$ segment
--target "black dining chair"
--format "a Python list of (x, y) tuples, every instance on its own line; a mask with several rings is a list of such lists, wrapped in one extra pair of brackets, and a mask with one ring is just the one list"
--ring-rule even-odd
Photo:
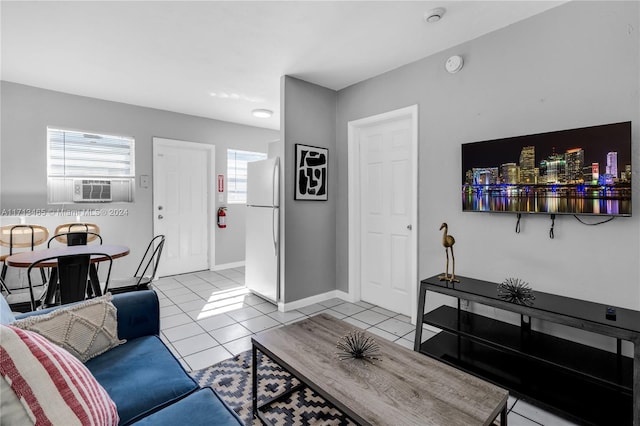
[[(4, 292), (4, 296), (11, 309), (12, 312), (19, 312), (23, 313), (32, 311), (34, 305), (37, 307), (41, 306), (47, 293), (48, 283), (43, 284), (45, 285), (38, 285), (34, 286), (33, 290), (27, 287), (23, 288), (14, 288), (13, 290)], [(0, 286), (8, 288), (4, 279), (0, 276)], [(31, 290), (34, 294), (33, 299), (31, 296)]]
[(56, 241), (64, 243), (68, 246), (87, 245), (88, 241), (97, 240), (101, 246), (103, 242), (101, 235), (97, 233), (89, 231), (74, 231), (72, 232), (66, 232), (54, 235), (49, 240), (46, 247), (50, 248), (53, 241)]
[[(47, 244), (47, 248), (51, 248), (51, 243), (55, 241), (65, 244), (69, 246), (87, 245), (89, 241), (96, 240), (102, 245), (102, 239), (101, 235), (95, 232), (81, 230), (83, 231), (76, 231), (64, 232), (57, 234), (53, 236), (49, 239)], [(98, 267), (96, 264), (96, 270)]]
[[(6, 279), (8, 267), (6, 263), (6, 259), (13, 254), (15, 249), (28, 248), (32, 251), (39, 245), (44, 244), (50, 234), (46, 227), (40, 225), (24, 224), (12, 224), (0, 227), (0, 246), (4, 246), (9, 248), (9, 253), (0, 256), (0, 259), (3, 263), (0, 275), (1, 279)], [(5, 283), (0, 286), (8, 295), (15, 289)], [(41, 272), (42, 281), (42, 285), (45, 285), (46, 277), (43, 269)]]
[(165, 235), (156, 235), (150, 242), (133, 276), (127, 278), (113, 279), (111, 283), (105, 283), (103, 294), (110, 292), (114, 294), (148, 289), (150, 284), (156, 277), (158, 267), (165, 241)]
[(91, 242), (101, 233), (100, 228), (97, 224), (91, 223), (74, 222), (58, 225), (55, 229), (54, 234), (58, 236), (57, 240), (65, 245), (67, 242), (64, 235), (68, 233), (82, 232), (91, 233), (88, 236), (87, 242)]
[[(35, 310), (38, 306), (47, 307), (51, 305), (72, 303), (87, 299), (88, 295), (93, 296), (99, 296), (99, 284), (97, 276), (92, 277), (91, 264), (91, 256), (100, 257), (109, 261), (109, 264), (106, 277), (106, 285), (108, 285), (113, 261), (112, 257), (108, 253), (94, 252), (92, 253), (57, 256), (41, 259), (31, 264), (27, 271), (31, 296), (32, 310)], [(30, 273), (34, 267), (38, 267), (42, 263), (53, 259), (57, 259), (56, 274), (52, 274), (50, 281), (49, 287), (44, 300), (38, 305), (33, 289)], [(93, 288), (89, 288), (92, 282), (96, 282)]]

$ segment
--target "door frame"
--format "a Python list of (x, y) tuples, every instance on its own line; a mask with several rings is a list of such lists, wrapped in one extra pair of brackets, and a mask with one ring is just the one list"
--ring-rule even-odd
[[(152, 185), (155, 185), (157, 172), (155, 159), (156, 147), (161, 144), (175, 148), (183, 147), (187, 147), (204, 150), (208, 155), (207, 185), (206, 189), (207, 195), (208, 216), (210, 220), (206, 221), (206, 231), (209, 235), (207, 248), (208, 252), (208, 270), (214, 270), (215, 264), (215, 236), (216, 230), (211, 219), (213, 218), (216, 211), (215, 196), (212, 183), (216, 177), (215, 162), (215, 145), (160, 137), (152, 137)], [(152, 186), (152, 205), (153, 235), (156, 235), (157, 221), (156, 223), (155, 198), (155, 186)]]
[(411, 252), (414, 254), (410, 260), (409, 275), (411, 282), (411, 322), (415, 324), (417, 314), (418, 280), (418, 237), (419, 233), (418, 220), (418, 104), (348, 122), (348, 213), (348, 252), (349, 256), (348, 269), (348, 292), (350, 300), (361, 301), (361, 229), (360, 225), (361, 211), (359, 194), (361, 186), (360, 178), (361, 164), (361, 155), (359, 147), (361, 129), (387, 121), (410, 118), (411, 122), (411, 162), (412, 166), (411, 183), (412, 187), (409, 192), (412, 197), (411, 221), (412, 229), (410, 237)]

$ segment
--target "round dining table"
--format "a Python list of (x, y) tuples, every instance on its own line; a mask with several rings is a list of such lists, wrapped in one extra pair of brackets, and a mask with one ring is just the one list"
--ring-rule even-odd
[[(39, 250), (27, 251), (14, 254), (6, 258), (5, 262), (9, 266), (20, 268), (27, 268), (36, 263), (33, 267), (42, 268), (52, 268), (51, 283), (58, 280), (56, 271), (57, 263), (57, 257), (71, 255), (93, 254), (90, 261), (91, 265), (89, 272), (89, 279), (94, 297), (95, 296), (101, 295), (100, 283), (95, 264), (112, 259), (116, 259), (129, 255), (129, 247), (123, 245), (107, 244), (91, 244), (87, 245), (60, 246)], [(46, 301), (51, 302), (55, 285), (49, 285), (49, 293)]]
[[(129, 254), (129, 247), (122, 245), (106, 244), (100, 245), (92, 244), (91, 245), (59, 246), (46, 249), (29, 251), (14, 254), (6, 258), (7, 265), (20, 268), (27, 268), (32, 264), (42, 259), (70, 255), (76, 255), (92, 253), (103, 253), (109, 255), (113, 259), (123, 257)], [(56, 259), (51, 259), (37, 264), (36, 267), (55, 267), (57, 263)], [(95, 263), (108, 260), (107, 256), (92, 256), (91, 262)]]

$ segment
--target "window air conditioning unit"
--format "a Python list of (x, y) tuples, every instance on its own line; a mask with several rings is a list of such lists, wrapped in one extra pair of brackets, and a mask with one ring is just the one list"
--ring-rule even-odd
[(108, 202), (112, 201), (111, 180), (101, 180), (79, 179), (75, 179), (73, 185), (73, 202)]

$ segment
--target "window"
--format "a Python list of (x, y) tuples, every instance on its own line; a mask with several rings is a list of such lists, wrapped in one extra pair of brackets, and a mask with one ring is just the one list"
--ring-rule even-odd
[(76, 131), (47, 128), (48, 155), (47, 160), (49, 202), (54, 203), (76, 202), (133, 201), (133, 193), (135, 177), (134, 138), (81, 132)]
[(229, 204), (233, 204), (246, 203), (247, 181), (247, 163), (252, 161), (263, 160), (268, 156), (264, 153), (234, 150), (231, 149), (227, 151), (227, 186), (228, 196), (227, 200)]

